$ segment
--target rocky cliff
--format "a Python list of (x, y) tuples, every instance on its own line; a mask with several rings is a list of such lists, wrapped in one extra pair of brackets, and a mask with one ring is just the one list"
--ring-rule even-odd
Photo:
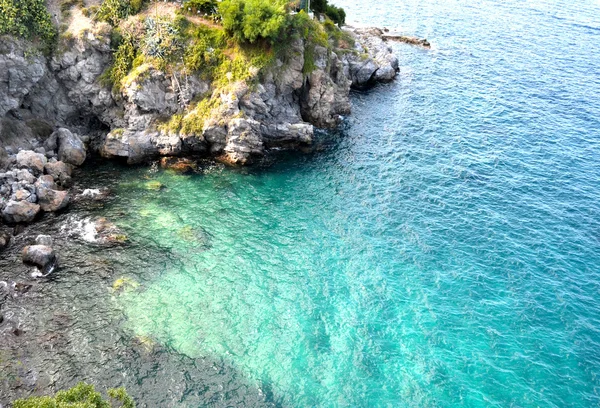
[[(393, 80), (399, 67), (397, 60), (377, 29), (348, 29), (344, 34), (349, 40), (340, 45), (332, 41), (325, 45), (307, 44), (307, 40), (297, 39), (291, 41), (283, 56), (277, 56), (269, 65), (259, 68), (245, 67), (250, 74), (238, 82), (225, 72), (225, 85), (215, 86), (215, 82), (179, 69), (142, 64), (135, 68), (118, 87), (108, 85), (103, 78), (113, 62), (115, 49), (111, 49), (111, 26), (78, 15), (79, 32), (71, 27), (52, 56), (45, 56), (26, 41), (4, 36), (0, 42), (0, 168), (9, 169), (0, 175), (0, 203), (5, 223), (30, 222), (39, 211), (53, 211), (66, 207), (69, 197), (62, 192), (68, 188), (71, 168), (82, 163), (86, 155), (94, 152), (106, 158), (119, 158), (135, 163), (162, 156), (210, 155), (232, 164), (246, 164), (273, 148), (292, 148), (313, 143), (314, 128), (332, 128), (338, 125), (342, 117), (350, 112), (349, 92), (351, 87), (362, 88), (375, 82)], [(195, 127), (171, 125), (194, 115), (202, 118)]]

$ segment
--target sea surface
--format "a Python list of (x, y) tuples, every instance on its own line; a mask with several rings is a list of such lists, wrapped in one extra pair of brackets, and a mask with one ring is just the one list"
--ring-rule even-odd
[[(84, 379), (103, 389), (124, 384), (142, 407), (184, 407), (267, 406), (276, 407), (586, 407), (600, 406), (600, 1), (432, 0), (341, 0), (349, 20), (426, 38), (433, 44), (431, 50), (391, 43), (401, 62), (398, 80), (352, 96), (353, 111), (339, 131), (321, 135), (317, 152), (274, 155), (266, 165), (238, 170), (206, 163), (198, 175), (182, 175), (150, 167), (127, 168), (114, 164), (90, 165), (81, 176), (89, 188), (110, 185), (115, 195), (107, 204), (81, 208), (51, 221), (64, 265), (50, 281), (33, 287), (39, 313), (12, 310), (27, 330), (46, 345), (43, 351), (30, 343), (17, 350), (4, 350), (4, 361), (21, 361), (35, 370), (7, 369), (0, 379), (11, 395), (34, 380), (59, 388)], [(127, 243), (108, 248), (86, 241), (86, 222), (100, 215), (117, 224)]]

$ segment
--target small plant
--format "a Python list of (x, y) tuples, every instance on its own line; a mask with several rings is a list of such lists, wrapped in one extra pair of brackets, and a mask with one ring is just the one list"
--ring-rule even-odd
[(93, 385), (81, 382), (74, 387), (68, 390), (60, 391), (53, 397), (48, 396), (44, 397), (32, 397), (18, 400), (13, 403), (13, 408), (111, 408), (115, 407), (130, 408), (135, 408), (135, 403), (131, 397), (127, 394), (124, 388), (110, 389), (107, 391), (111, 401), (104, 400), (100, 393), (95, 390)]

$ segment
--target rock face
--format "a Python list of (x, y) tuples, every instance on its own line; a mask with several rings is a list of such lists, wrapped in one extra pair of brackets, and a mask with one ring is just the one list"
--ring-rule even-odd
[[(396, 76), (399, 62), (381, 36), (384, 32), (374, 29), (351, 29), (347, 32), (356, 40), (354, 49), (332, 49), (316, 46), (313, 52), (314, 70), (308, 74), (303, 72), (306, 45), (301, 39), (291, 43), (287, 61), (276, 61), (274, 66), (262, 73), (258, 84), (252, 88), (241, 82), (212, 95), (220, 101), (219, 108), (212, 112), (202, 131), (194, 134), (187, 134), (157, 130), (152, 124), (163, 114), (169, 115), (182, 111), (175, 89), (176, 78), (149, 67), (140, 67), (144, 72), (140, 79), (128, 84), (122, 92), (124, 103), (123, 126), (112, 131), (99, 143), (99, 152), (106, 158), (124, 158), (132, 164), (154, 156), (174, 156), (197, 153), (209, 153), (228, 163), (243, 165), (262, 155), (271, 147), (286, 148), (312, 144), (315, 127), (334, 128), (350, 110), (349, 91), (351, 87), (362, 88), (377, 82), (390, 81)], [(192, 76), (187, 96), (191, 100), (194, 96), (207, 93), (210, 84)]]

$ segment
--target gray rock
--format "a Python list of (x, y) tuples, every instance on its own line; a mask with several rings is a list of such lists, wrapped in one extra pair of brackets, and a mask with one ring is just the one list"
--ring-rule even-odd
[(38, 245), (43, 245), (51, 247), (53, 245), (53, 241), (51, 236), (47, 235), (38, 235), (35, 240), (35, 244)]
[(47, 152), (52, 152), (58, 149), (58, 132), (53, 132), (44, 142), (43, 146)]
[(82, 165), (86, 158), (86, 150), (82, 141), (74, 134), (64, 127), (56, 131), (58, 139), (58, 157), (60, 161), (77, 166)]
[(38, 204), (42, 210), (48, 212), (52, 212), (60, 210), (65, 208), (69, 203), (70, 197), (67, 191), (63, 191), (55, 190), (43, 187), (38, 187), (37, 192)]
[(45, 165), (44, 169), (46, 174), (52, 176), (55, 181), (60, 185), (66, 187), (70, 186), (71, 180), (72, 169), (71, 165), (65, 163), (61, 161), (55, 162), (50, 162)]
[(38, 188), (43, 188), (52, 189), (56, 188), (56, 186), (53, 177), (50, 175), (43, 175), (39, 177), (35, 183), (35, 187)]
[(8, 232), (4, 231), (3, 231), (1, 232), (0, 233), (0, 250), (2, 250), (6, 248), (9, 245), (11, 236)]
[(37, 266), (40, 270), (46, 271), (50, 269), (55, 267), (56, 261), (56, 255), (54, 251), (50, 246), (44, 245), (32, 245), (24, 247), (22, 254), (22, 259), (24, 263), (33, 265)]
[(10, 224), (19, 223), (28, 223), (34, 220), (35, 216), (39, 213), (40, 207), (38, 204), (30, 203), (26, 201), (14, 201), (10, 200), (6, 205), (2, 212), (2, 214), (4, 221)]
[(31, 173), (29, 169), (22, 169), (16, 171), (16, 178), (18, 181), (28, 183), (26, 184), (31, 184), (35, 182), (35, 176)]
[(47, 162), (47, 160), (44, 154), (39, 153), (29, 150), (23, 150), (18, 152), (17, 157), (17, 165), (21, 168), (29, 169), (35, 174), (39, 174), (43, 172), (44, 166)]

